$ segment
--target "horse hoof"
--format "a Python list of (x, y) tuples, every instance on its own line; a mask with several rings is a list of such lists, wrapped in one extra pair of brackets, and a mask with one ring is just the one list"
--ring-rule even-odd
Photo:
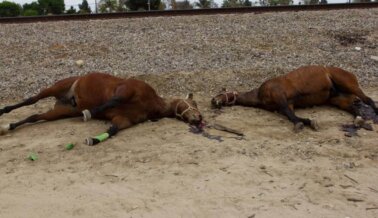
[(83, 110), (82, 112), (83, 116), (83, 121), (86, 122), (90, 120), (91, 119), (91, 115), (90, 111), (86, 109), (87, 110)]
[(10, 125), (8, 124), (6, 125), (4, 125), (0, 126), (0, 135), (5, 135), (10, 129)]
[(360, 127), (362, 128), (369, 131), (373, 131), (374, 130), (371, 124), (369, 123), (365, 123)]
[(311, 119), (311, 124), (310, 124), (312, 129), (316, 131), (320, 130), (319, 129), (319, 126), (317, 122), (318, 121), (312, 120)]
[(85, 141), (85, 143), (89, 146), (93, 146), (94, 145), (93, 140), (93, 139), (89, 137), (90, 138), (86, 138)]
[(299, 132), (304, 128), (304, 124), (301, 122), (297, 122), (299, 123), (296, 123), (294, 128), (294, 132), (298, 133)]
[(361, 127), (365, 124), (365, 120), (360, 116), (357, 116), (354, 120), (354, 122), (353, 122), (356, 127)]

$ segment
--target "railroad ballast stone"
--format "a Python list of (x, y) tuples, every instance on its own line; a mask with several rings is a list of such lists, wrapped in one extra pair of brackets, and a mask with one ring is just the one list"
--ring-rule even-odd
[(125, 77), (136, 76), (152, 83), (163, 94), (183, 94), (188, 91), (216, 92), (223, 85), (230, 87), (247, 89), (255, 86), (268, 78), (282, 74), (304, 65), (315, 64), (338, 66), (355, 73), (364, 86), (377, 84), (378, 64), (372, 57), (378, 56), (378, 9), (368, 9), (268, 13), (260, 14), (242, 14), (166, 17), (78, 21), (69, 21), (0, 25), (0, 88), (1, 92), (0, 99), (19, 98), (28, 97), (36, 93), (42, 88), (52, 84), (59, 79), (92, 71), (102, 71)]

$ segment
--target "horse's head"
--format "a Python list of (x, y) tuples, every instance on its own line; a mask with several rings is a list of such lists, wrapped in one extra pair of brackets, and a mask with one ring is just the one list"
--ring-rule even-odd
[(233, 105), (235, 104), (237, 97), (239, 94), (239, 93), (235, 91), (231, 92), (227, 92), (227, 91), (224, 87), (221, 92), (219, 94), (212, 98), (211, 103), (214, 108), (221, 108), (222, 106)]
[(193, 100), (193, 94), (191, 93), (185, 98), (187, 99), (180, 99), (176, 101), (174, 106), (175, 116), (187, 122), (191, 125), (195, 125), (197, 127), (201, 127), (203, 123), (202, 122), (203, 118), (197, 107), (197, 103)]

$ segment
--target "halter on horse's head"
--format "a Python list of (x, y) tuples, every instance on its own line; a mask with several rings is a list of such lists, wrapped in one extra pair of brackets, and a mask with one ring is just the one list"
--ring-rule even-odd
[(181, 119), (187, 122), (191, 125), (194, 125), (198, 127), (201, 127), (203, 118), (197, 107), (196, 103), (193, 99), (193, 95), (191, 92), (187, 97), (186, 99), (182, 99), (178, 100), (174, 107), (174, 112), (176, 117)]
[(234, 105), (236, 101), (239, 94), (239, 93), (235, 91), (231, 92), (227, 92), (226, 89), (223, 88), (221, 92), (219, 94), (212, 98), (211, 103), (214, 108), (221, 108), (222, 106), (233, 105)]

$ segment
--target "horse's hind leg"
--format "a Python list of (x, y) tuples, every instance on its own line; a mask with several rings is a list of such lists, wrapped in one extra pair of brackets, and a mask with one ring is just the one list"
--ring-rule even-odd
[(358, 86), (351, 86), (350, 89), (350, 94), (352, 94), (358, 97), (366, 104), (370, 106), (374, 109), (374, 111), (378, 116), (378, 109), (375, 103), (371, 98), (366, 95), (365, 94)]
[(339, 108), (340, 109), (348, 112), (354, 116), (361, 116), (360, 110), (359, 109), (357, 105), (360, 100), (357, 96), (349, 94), (345, 95), (340, 95), (333, 97), (330, 98), (329, 101), (330, 104)]
[(307, 118), (303, 118), (296, 116), (293, 109), (293, 105), (288, 105), (281, 107), (280, 112), (281, 113), (284, 115), (295, 125), (294, 130), (296, 132), (298, 132), (303, 129), (304, 125), (309, 126), (313, 129), (316, 130), (320, 129), (319, 128), (317, 122), (313, 120), (311, 120)]
[(71, 117), (80, 116), (80, 112), (76, 111), (72, 106), (68, 105), (57, 104), (53, 109), (41, 114), (35, 114), (25, 119), (15, 123), (11, 123), (0, 128), (0, 135), (2, 135), (9, 131), (9, 130), (13, 130), (18, 127), (24, 124), (29, 123), (34, 123), (38, 121), (44, 120), (45, 121), (51, 121), (59, 119)]
[(115, 96), (105, 103), (104, 104), (94, 108), (87, 110), (87, 109), (82, 111), (83, 117), (83, 119), (85, 122), (108, 109), (113, 108), (118, 106), (123, 102), (123, 98)]
[(378, 114), (378, 109), (376, 105), (373, 100), (364, 93), (359, 86), (356, 76), (346, 71), (340, 71), (340, 73), (338, 74), (332, 73), (332, 81), (336, 87), (337, 90), (342, 93), (347, 94), (352, 94), (358, 97), (366, 104), (370, 106), (374, 109), (375, 113)]
[(363, 109), (361, 103), (361, 99), (354, 95), (349, 94), (347, 95), (341, 95), (334, 97), (332, 97), (329, 101), (330, 104), (337, 107), (342, 110), (346, 111), (353, 115), (355, 117), (354, 121), (354, 125), (360, 127), (364, 128), (368, 130), (372, 130), (372, 126), (370, 124), (366, 123), (364, 119), (370, 119), (368, 118), (363, 116)]
[(17, 104), (4, 107), (4, 108), (0, 109), (0, 116), (5, 113), (8, 113), (15, 109), (19, 108), (24, 106), (31, 105), (44, 98), (51, 97), (56, 97), (60, 96), (66, 92), (68, 91), (72, 84), (76, 81), (77, 77), (73, 77), (58, 81), (56, 84), (48, 88), (44, 89), (39, 93), (38, 94), (23, 101)]
[(107, 131), (107, 132), (101, 134), (95, 137), (90, 137), (86, 139), (86, 144), (91, 146), (94, 145), (95, 145), (117, 134), (120, 130), (128, 128), (132, 126), (133, 124), (127, 117), (121, 116), (114, 116), (112, 119), (112, 124), (108, 130)]
[(132, 91), (123, 84), (122, 84), (115, 88), (114, 94), (108, 101), (101, 105), (87, 110), (82, 111), (84, 118), (84, 122), (92, 118), (90, 117), (95, 117), (95, 116), (105, 112), (108, 109), (114, 108), (126, 102), (131, 98), (133, 94)]

